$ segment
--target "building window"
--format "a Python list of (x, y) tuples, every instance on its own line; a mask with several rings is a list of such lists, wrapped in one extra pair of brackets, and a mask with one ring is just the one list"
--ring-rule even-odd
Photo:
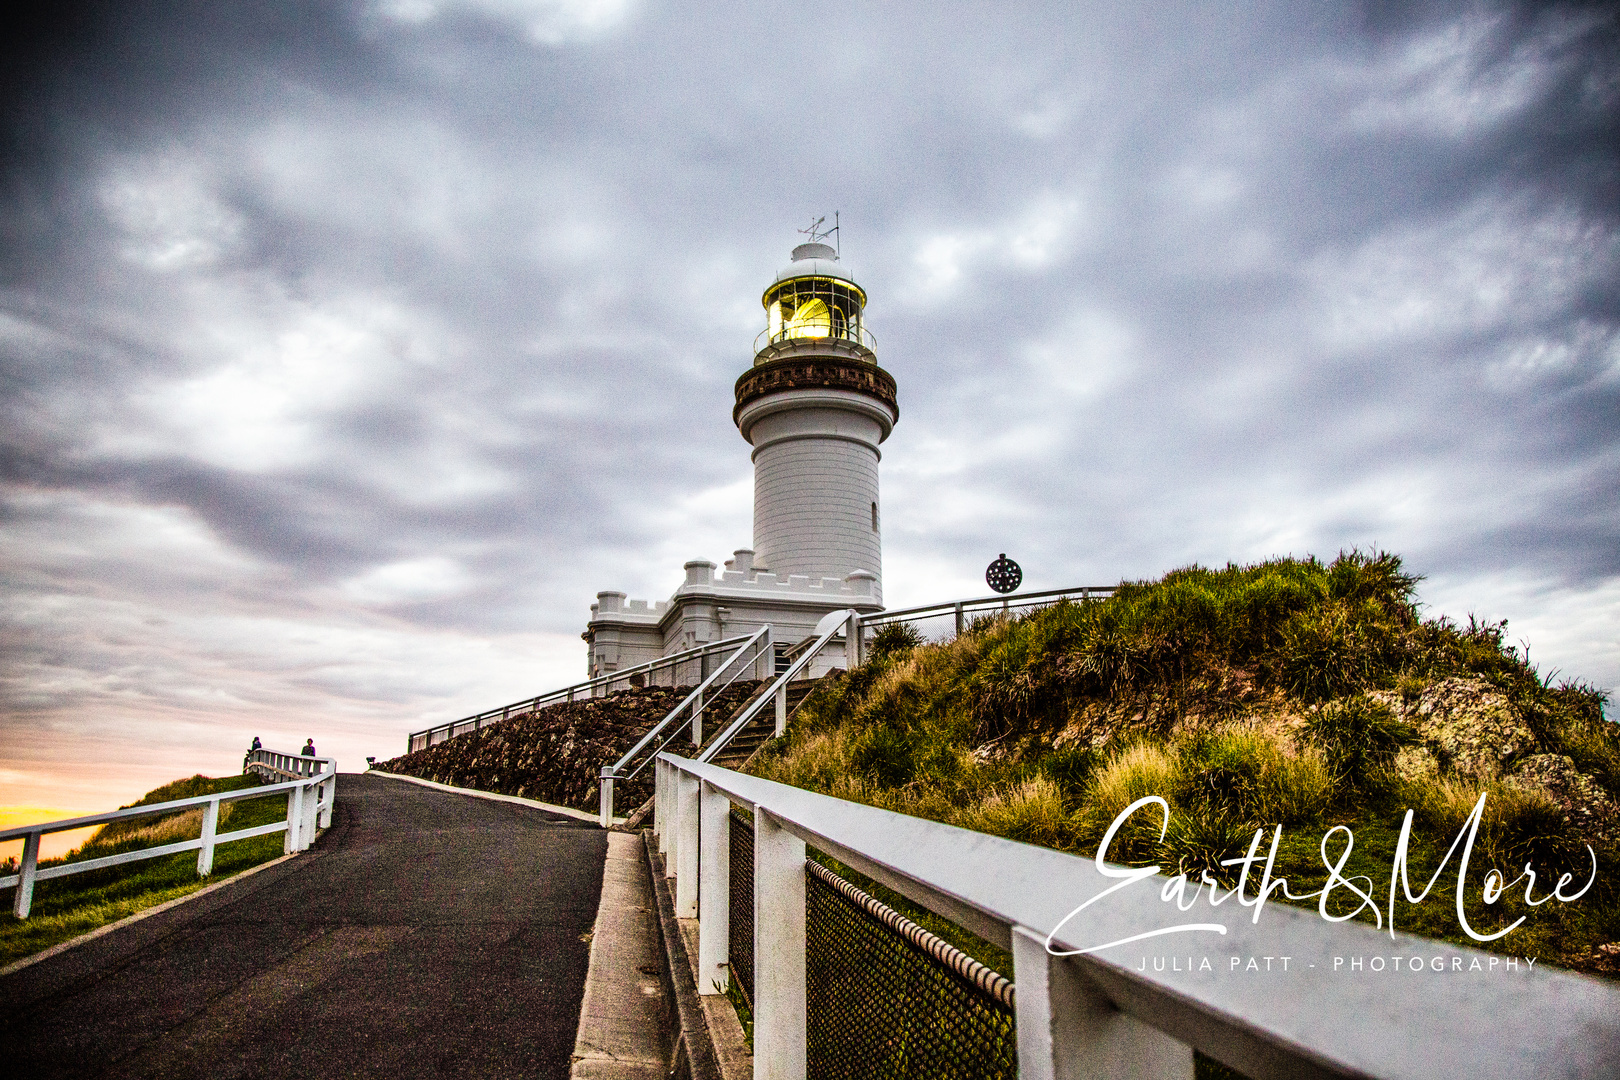
[(878, 507), (875, 501), (871, 503), (871, 525), (874, 532), (878, 531)]

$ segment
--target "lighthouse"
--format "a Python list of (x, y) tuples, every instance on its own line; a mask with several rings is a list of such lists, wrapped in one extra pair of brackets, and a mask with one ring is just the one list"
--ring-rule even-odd
[(898, 421), (896, 381), (878, 365), (865, 314), (867, 295), (834, 248), (816, 238), (793, 249), (790, 262), (766, 286), (761, 297), (764, 327), (755, 340), (753, 362), (736, 380), (733, 421), (750, 448), (754, 472), (753, 546), (737, 549), (722, 567), (702, 557), (685, 563), (685, 579), (668, 601), (632, 601), (616, 589), (598, 592), (584, 636), (588, 647), (591, 678), (770, 624), (778, 649), (787, 649), (810, 634), (822, 616), (838, 609), (882, 611), (882, 517), (879, 478), (880, 448)]
[(754, 451), (754, 567), (785, 577), (842, 578), (856, 571), (870, 573), (874, 598), (881, 603), (881, 516), (879, 492), (880, 444), (889, 436), (898, 418), (895, 379), (879, 367), (864, 325), (865, 294), (829, 245), (814, 242), (799, 245), (762, 297), (768, 326), (760, 336), (752, 368), (736, 380), (734, 422)]

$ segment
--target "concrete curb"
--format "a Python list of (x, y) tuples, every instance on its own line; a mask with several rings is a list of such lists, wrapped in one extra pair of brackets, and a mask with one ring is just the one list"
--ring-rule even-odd
[[(583, 811), (516, 796), (448, 785), (403, 774), (396, 774), (372, 768), (364, 774), (405, 781), (442, 791), (531, 807), (594, 824), (599, 823), (599, 817)], [(613, 818), (614, 824), (622, 824), (626, 818)]]
[[(659, 910), (659, 923), (670, 969), (678, 1015), (694, 1080), (753, 1080), (753, 1059), (732, 1003), (723, 995), (703, 995), (698, 992), (696, 958), (697, 919), (683, 920), (675, 918), (672, 896), (663, 872), (663, 858), (656, 853), (656, 842), (649, 831), (643, 833), (646, 849), (646, 857)], [(711, 1071), (699, 1072), (700, 1066)]]
[(609, 832), (601, 895), (591, 935), (589, 965), (570, 1067), (571, 1080), (665, 1080), (671, 1073), (670, 1001), (652, 887), (638, 837)]
[[(123, 928), (209, 894), (268, 868), (278, 865), (303, 853), (293, 852), (243, 870), (227, 878), (210, 884), (185, 895), (134, 913), (120, 920), (103, 926), (19, 960), (0, 969), (0, 978), (4, 977)], [(326, 830), (321, 830), (317, 832), (317, 838)]]
[(655, 850), (651, 832), (644, 832), (645, 857), (657, 905), (658, 922), (673, 992), (678, 1030), (677, 1065), (684, 1064), (684, 1075), (692, 1080), (723, 1080), (715, 1058), (713, 1043), (700, 1005), (694, 971), (689, 962), (660, 857)]

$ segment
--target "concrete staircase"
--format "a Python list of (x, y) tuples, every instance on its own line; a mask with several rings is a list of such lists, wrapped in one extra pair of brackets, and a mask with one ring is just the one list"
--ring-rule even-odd
[[(740, 769), (775, 732), (775, 710), (767, 707), (730, 742), (714, 759), (714, 764), (731, 769)], [(842, 672), (834, 671), (819, 679), (796, 680), (787, 685), (787, 712), (790, 720), (809, 694), (824, 680)], [(735, 711), (739, 713), (770, 687), (768, 682)], [(729, 723), (717, 725), (714, 738), (718, 736)]]

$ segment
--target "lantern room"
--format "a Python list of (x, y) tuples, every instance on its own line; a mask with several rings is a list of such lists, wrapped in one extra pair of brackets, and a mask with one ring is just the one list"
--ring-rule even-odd
[(775, 282), (763, 293), (762, 302), (767, 314), (767, 328), (756, 343), (756, 364), (766, 363), (786, 350), (796, 351), (805, 346), (833, 346), (838, 352), (852, 351), (871, 361), (870, 340), (862, 321), (867, 296), (840, 262), (834, 247), (814, 241), (794, 248), (790, 265), (777, 274)]

